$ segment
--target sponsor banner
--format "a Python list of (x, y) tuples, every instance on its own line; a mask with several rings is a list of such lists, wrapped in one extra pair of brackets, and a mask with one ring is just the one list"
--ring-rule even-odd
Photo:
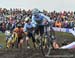
[(75, 31), (72, 29), (67, 28), (63, 28), (53, 27), (54, 31), (63, 32), (71, 33), (74, 37), (75, 35)]
[(53, 27), (54, 31), (65, 32), (71, 33), (70, 32), (68, 28), (63, 28)]
[(70, 34), (71, 32), (74, 37), (75, 35), (75, 31), (72, 29), (70, 29)]

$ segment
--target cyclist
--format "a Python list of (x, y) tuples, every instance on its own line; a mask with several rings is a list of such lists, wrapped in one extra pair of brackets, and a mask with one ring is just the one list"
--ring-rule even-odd
[(36, 31), (39, 29), (40, 30), (40, 34), (43, 34), (44, 30), (44, 26), (45, 24), (49, 24), (53, 21), (51, 20), (50, 19), (50, 18), (42, 13), (37, 9), (36, 8), (32, 10), (32, 24), (36, 27), (38, 27)]
[[(54, 21), (49, 19), (51, 18), (45, 15), (37, 9), (36, 8), (32, 10), (32, 23), (35, 27), (36, 29), (35, 33), (38, 34), (39, 34), (40, 31), (40, 36), (42, 36), (44, 32), (44, 25), (49, 25), (49, 26), (51, 30), (49, 31), (53, 32), (53, 35), (50, 35), (51, 39), (54, 40), (55, 40), (55, 34), (53, 29), (52, 28), (52, 22)], [(53, 42), (52, 41), (52, 43), (53, 43)]]
[(17, 44), (17, 48), (22, 48), (23, 40), (23, 36), (24, 32), (21, 24), (19, 23), (18, 23), (16, 28), (13, 30), (13, 34), (17, 33), (17, 38), (18, 36), (17, 41), (18, 41)]
[(11, 34), (10, 30), (6, 30), (5, 32), (6, 38), (6, 48), (10, 48), (9, 47), (8, 41), (9, 41), (11, 37)]
[(29, 38), (32, 38), (33, 43), (34, 47), (36, 47), (35, 44), (35, 38), (33, 34), (34, 28), (33, 24), (31, 23), (31, 19), (28, 17), (26, 17), (25, 20), (24, 31), (26, 36), (27, 48), (30, 48), (29, 43)]

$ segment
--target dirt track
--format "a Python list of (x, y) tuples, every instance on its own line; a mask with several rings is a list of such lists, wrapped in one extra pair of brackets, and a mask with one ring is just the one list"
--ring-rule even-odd
[(44, 57), (41, 52), (40, 50), (30, 49), (3, 49), (1, 50), (0, 51), (0, 58), (54, 58), (52, 57), (57, 58), (55, 57), (60, 58), (60, 57), (65, 58), (75, 58), (74, 53), (75, 55), (75, 50), (52, 50), (50, 56), (51, 57)]
[[(26, 49), (22, 48), (24, 49), (0, 49), (0, 58), (75, 58), (74, 54), (75, 56), (75, 49), (71, 50), (56, 50), (58, 49), (54, 50), (51, 50), (50, 57), (44, 57), (39, 49)], [(71, 41), (74, 41), (75, 40), (74, 37), (68, 36), (66, 37), (63, 33), (62, 35), (58, 34), (60, 35), (56, 34), (57, 41), (58, 41), (60, 45), (63, 41), (63, 40), (68, 39)]]

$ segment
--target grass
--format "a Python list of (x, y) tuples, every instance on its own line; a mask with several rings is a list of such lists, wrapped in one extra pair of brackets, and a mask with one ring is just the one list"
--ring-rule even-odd
[(59, 44), (60, 45), (66, 40), (70, 41), (71, 42), (75, 41), (75, 38), (72, 34), (63, 32), (55, 32), (57, 40), (57, 41)]
[(68, 39), (74, 39), (75, 41), (75, 38), (72, 34), (63, 32), (55, 32), (56, 36), (57, 36)]
[(4, 33), (0, 33), (0, 44), (4, 46), (3, 47), (4, 49), (6, 45), (5, 38), (5, 34)]
[[(75, 41), (75, 37), (71, 34), (69, 33), (59, 32), (55, 32), (56, 36), (58, 42), (61, 43), (66, 39), (67, 39), (71, 41)], [(6, 46), (5, 38), (5, 34), (4, 33), (0, 33), (0, 44), (4, 46), (2, 47), (5, 48)], [(30, 41), (31, 46), (33, 44), (31, 38)]]

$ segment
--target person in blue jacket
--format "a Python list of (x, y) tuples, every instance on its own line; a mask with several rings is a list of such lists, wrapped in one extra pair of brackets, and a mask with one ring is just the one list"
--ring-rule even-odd
[(50, 19), (51, 18), (45, 15), (37, 9), (36, 8), (32, 10), (32, 24), (35, 26), (37, 35), (38, 33), (38, 28), (40, 32), (40, 34), (41, 36), (44, 32), (44, 25), (49, 24), (51, 25), (52, 20)]

